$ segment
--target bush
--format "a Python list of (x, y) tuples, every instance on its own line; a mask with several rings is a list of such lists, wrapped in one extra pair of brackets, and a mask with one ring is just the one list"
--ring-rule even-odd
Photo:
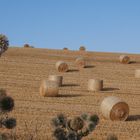
[(14, 105), (14, 101), (11, 97), (7, 96), (2, 96), (0, 99), (0, 108), (1, 112), (8, 112), (13, 110)]
[(0, 35), (0, 55), (5, 52), (8, 48), (9, 44), (9, 40), (8, 39), (5, 35), (1, 34)]
[[(16, 125), (16, 119), (14, 118), (9, 118), (7, 113), (13, 110), (14, 106), (14, 99), (6, 94), (6, 90), (2, 89), (0, 89), (0, 125), (1, 129), (3, 127), (9, 129), (13, 129)], [(2, 135), (0, 134), (1, 137), (5, 136), (4, 135), (3, 133)]]
[(2, 121), (2, 125), (9, 129), (13, 129), (16, 125), (16, 119), (14, 118), (8, 118)]
[(54, 129), (53, 134), (53, 138), (54, 136), (56, 140), (81, 140), (83, 136), (84, 137), (90, 134), (95, 128), (99, 121), (99, 119), (97, 115), (88, 115), (88, 114), (75, 117), (71, 119), (66, 119), (68, 118), (63, 115), (64, 114), (61, 114), (57, 115), (57, 117), (53, 118), (51, 124), (53, 125)]
[(66, 126), (66, 121), (67, 121), (65, 116), (62, 114), (58, 114), (57, 117), (52, 119), (52, 125), (56, 127), (61, 126), (62, 127), (66, 127), (65, 124)]

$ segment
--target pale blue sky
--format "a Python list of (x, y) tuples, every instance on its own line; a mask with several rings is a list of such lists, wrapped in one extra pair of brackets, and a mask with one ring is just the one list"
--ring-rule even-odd
[(0, 33), (6, 34), (10, 41), (10, 45), (20, 46), (22, 47), (24, 43), (28, 43), (38, 48), (56, 48), (60, 49), (66, 47), (73, 50), (79, 49), (79, 45), (85, 45), (88, 50), (95, 51), (118, 52), (140, 53), (140, 0), (0, 0)]

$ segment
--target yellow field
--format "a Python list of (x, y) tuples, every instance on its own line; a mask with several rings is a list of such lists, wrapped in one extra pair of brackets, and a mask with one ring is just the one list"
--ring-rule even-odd
[[(100, 118), (100, 122), (93, 133), (84, 139), (87, 140), (91, 138), (95, 138), (97, 140), (105, 140), (107, 135), (110, 133), (114, 133), (118, 136), (119, 140), (140, 140), (140, 79), (136, 79), (134, 76), (135, 69), (140, 69), (140, 55), (136, 55), (128, 54), (133, 62), (130, 64), (119, 64), (118, 59), (120, 54), (107, 53), (87, 52), (72, 51), (54, 50), (31, 48), (9, 48), (7, 52), (0, 58), (0, 88), (5, 88), (10, 95), (15, 99), (15, 109), (9, 114), (17, 119), (17, 123), (16, 132), (19, 138), (17, 139), (22, 139), (27, 140), (28, 131), (29, 131), (35, 135), (36, 126), (38, 130), (37, 135), (38, 133), (37, 140), (51, 140), (52, 128), (50, 124), (50, 120), (59, 113), (63, 113), (70, 117), (84, 113), (97, 113)], [(127, 121), (123, 122), (115, 122), (103, 119), (99, 109), (101, 101), (107, 96), (111, 96), (109, 95), (113, 95), (121, 98), (126, 101), (129, 105), (130, 109), (130, 115)], [(40, 97), (39, 90), (40, 84), (43, 79), (47, 79), (49, 74), (58, 74), (63, 75), (64, 79), (63, 86), (60, 88), (59, 93), (62, 97)], [(100, 92), (92, 93), (87, 91), (87, 81), (92, 78), (98, 78), (104, 80), (104, 90)], [(55, 63), (59, 60), (65, 60), (69, 65), (70, 71), (66, 73), (58, 73), (55, 68)], [(85, 57), (88, 61), (88, 67), (79, 71), (77, 69), (74, 63), (76, 57), (81, 55)], [(27, 124), (29, 130), (27, 130), (25, 124)]]

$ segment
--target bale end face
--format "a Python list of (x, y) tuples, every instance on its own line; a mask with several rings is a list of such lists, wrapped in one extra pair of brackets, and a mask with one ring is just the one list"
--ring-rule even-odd
[(76, 57), (75, 64), (80, 68), (84, 68), (86, 66), (86, 62), (84, 58), (82, 57), (78, 57), (77, 59)]
[(127, 104), (124, 102), (120, 102), (116, 104), (115, 104), (112, 109), (110, 113), (110, 119), (114, 121), (124, 121), (128, 118), (129, 112), (129, 108), (128, 104)]
[(59, 92), (58, 84), (56, 82), (52, 81), (49, 81), (46, 80), (42, 81), (42, 82), (40, 86), (40, 95), (46, 97), (54, 97), (58, 96), (58, 90)]
[(113, 96), (111, 96), (104, 98), (104, 100), (102, 102), (100, 107), (102, 115), (104, 116), (104, 118), (114, 121), (125, 121), (127, 118), (129, 114), (129, 107), (127, 103), (126, 103), (121, 99), (117, 97)]
[(56, 64), (56, 68), (58, 72), (67, 72), (68, 70), (68, 64), (62, 61), (58, 61)]
[(129, 64), (130, 62), (130, 57), (129, 57), (125, 55), (121, 55), (119, 59), (120, 61), (120, 63), (125, 64)]

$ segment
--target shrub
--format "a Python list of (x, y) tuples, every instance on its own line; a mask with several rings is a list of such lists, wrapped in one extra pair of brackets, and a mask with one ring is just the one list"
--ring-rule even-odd
[(89, 119), (90, 121), (96, 123), (94, 124), (98, 124), (99, 120), (99, 117), (96, 115), (91, 115)]
[(62, 114), (58, 114), (60, 115), (57, 115), (57, 117), (53, 118), (51, 124), (52, 124), (54, 128), (53, 137), (57, 138), (55, 139), (58, 140), (81, 140), (83, 136), (84, 137), (91, 133), (95, 128), (98, 123), (99, 123), (99, 119), (97, 115), (90, 115), (86, 114), (72, 118), (73, 119), (69, 119)]
[(0, 55), (7, 50), (9, 45), (9, 41), (7, 37), (5, 35), (1, 34), (0, 35)]
[(88, 118), (88, 114), (85, 113), (80, 116), (84, 121), (85, 119), (85, 122)]
[(2, 121), (2, 125), (9, 129), (13, 129), (16, 125), (16, 119), (14, 118), (8, 118)]
[(59, 128), (56, 128), (53, 134), (53, 137), (54, 135), (56, 139), (59, 140), (66, 140), (66, 133), (63, 128), (57, 127)]
[(66, 127), (66, 121), (67, 121), (66, 117), (62, 114), (58, 114), (57, 117), (52, 119), (52, 125), (56, 127), (61, 126), (62, 127)]
[(76, 132), (72, 131), (69, 131), (67, 134), (66, 138), (68, 139), (66, 140), (78, 140), (78, 136)]
[(93, 122), (89, 122), (88, 126), (88, 130), (91, 132), (95, 129), (96, 125), (97, 124)]
[[(12, 111), (14, 107), (14, 99), (6, 94), (6, 90), (2, 89), (0, 89), (0, 128), (4, 128), (2, 127), (9, 129), (13, 129), (16, 125), (16, 119), (14, 118), (9, 118), (8, 116), (8, 112)], [(4, 140), (8, 140), (9, 138), (6, 137), (9, 136), (5, 133), (0, 133), (0, 139)]]
[(7, 96), (2, 96), (0, 99), (0, 108), (1, 112), (7, 112), (12, 111), (12, 110), (14, 106), (14, 101), (11, 97)]

